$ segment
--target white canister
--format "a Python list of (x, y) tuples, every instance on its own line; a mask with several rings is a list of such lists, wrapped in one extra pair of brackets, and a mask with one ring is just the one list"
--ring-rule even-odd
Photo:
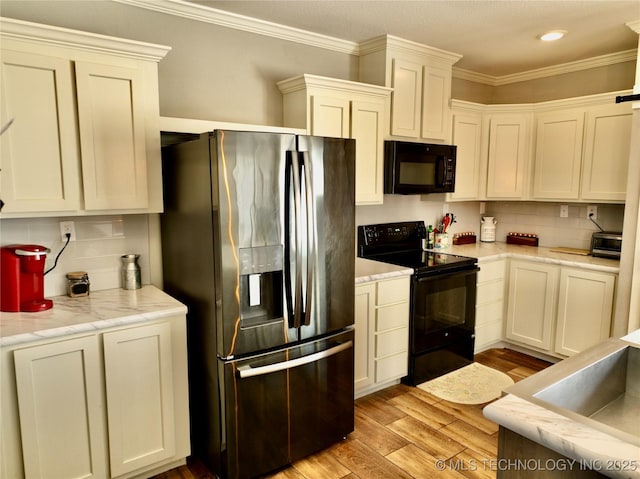
[(482, 217), (481, 221), (482, 225), (481, 224), (480, 238), (481, 242), (495, 242), (496, 234), (496, 220), (492, 217)]

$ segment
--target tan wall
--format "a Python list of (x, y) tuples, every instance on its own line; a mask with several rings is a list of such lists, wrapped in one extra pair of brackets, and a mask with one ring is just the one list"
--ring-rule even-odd
[(454, 78), (452, 84), (452, 98), (469, 101), (485, 104), (510, 104), (540, 102), (629, 89), (633, 89), (636, 65), (635, 60), (591, 69), (527, 81), (513, 83), (495, 87)]

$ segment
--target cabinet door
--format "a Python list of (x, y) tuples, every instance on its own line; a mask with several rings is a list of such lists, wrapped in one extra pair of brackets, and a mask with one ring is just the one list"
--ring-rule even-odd
[(630, 104), (623, 103), (618, 105), (608, 105), (588, 110), (586, 115), (585, 146), (583, 165), (581, 198), (587, 200), (610, 200), (624, 202), (626, 195), (627, 172), (630, 155), (630, 151), (632, 120), (632, 110)]
[(0, 123), (3, 127), (13, 118), (13, 123), (1, 137), (1, 169), (0, 180), (1, 196), (5, 204), (3, 213), (22, 212), (64, 211), (80, 209), (80, 175), (71, 62), (64, 59), (12, 51), (2, 50), (0, 69), (1, 108)]
[(85, 210), (134, 209), (148, 208), (148, 200), (144, 94), (142, 87), (142, 76), (138, 69), (80, 62), (76, 62), (76, 77)]
[(350, 128), (350, 101), (347, 99), (316, 95), (311, 96), (311, 135), (344, 138), (349, 138)]
[(354, 365), (355, 385), (356, 395), (359, 390), (374, 384), (374, 352), (375, 342), (374, 329), (375, 307), (375, 283), (369, 283), (356, 286), (355, 291), (355, 336)]
[(610, 330), (615, 282), (615, 275), (606, 273), (566, 268), (562, 268), (560, 275), (560, 283), (555, 348), (556, 353), (570, 356), (586, 349), (591, 346), (608, 338)]
[(171, 333), (170, 324), (166, 322), (105, 333), (103, 337), (110, 459), (112, 476), (117, 476), (171, 457), (175, 454), (175, 441)]
[(476, 200), (479, 196), (479, 184), (481, 157), (482, 131), (482, 119), (480, 115), (460, 114), (455, 114), (453, 125), (453, 144), (457, 145), (456, 170), (455, 191), (448, 196), (452, 200)]
[(351, 133), (350, 137), (356, 140), (356, 205), (371, 204), (383, 204), (383, 177), (384, 155), (383, 151), (384, 137), (384, 102), (370, 102), (353, 100), (351, 104)]
[(419, 138), (420, 134), (420, 126), (421, 114), (420, 107), (422, 103), (422, 65), (398, 59), (394, 59), (392, 63), (392, 89), (391, 135), (395, 135), (415, 138)]
[(544, 199), (579, 199), (580, 173), (582, 158), (582, 143), (583, 137), (584, 115), (583, 111), (567, 111), (538, 115), (537, 120), (533, 197)]
[(422, 138), (429, 139), (435, 139), (449, 141), (451, 115), (449, 106), (451, 91), (451, 68), (446, 68), (428, 65), (424, 69), (422, 100)]
[(25, 473), (25, 478), (107, 478), (105, 431), (103, 418), (104, 404), (101, 383), (101, 368), (97, 335), (84, 337), (16, 350), (14, 356)]
[(530, 124), (528, 115), (495, 115), (490, 119), (487, 190), (487, 198), (504, 198), (519, 199), (525, 195), (525, 182), (528, 176), (526, 171), (529, 161)]
[(550, 351), (552, 344), (552, 329), (555, 319), (556, 300), (559, 271), (558, 266), (516, 260), (511, 262), (509, 276), (509, 284), (506, 337), (524, 344)]

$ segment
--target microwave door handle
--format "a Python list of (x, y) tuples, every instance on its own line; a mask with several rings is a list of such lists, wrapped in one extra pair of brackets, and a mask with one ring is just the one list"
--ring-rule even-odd
[(444, 186), (446, 179), (446, 158), (443, 156), (438, 156), (436, 159), (436, 186)]
[(316, 221), (312, 167), (308, 152), (301, 152), (302, 158), (301, 164), (303, 165), (305, 184), (306, 206), (307, 250), (306, 254), (307, 266), (306, 299), (304, 313), (304, 325), (310, 326), (312, 309), (316, 258)]

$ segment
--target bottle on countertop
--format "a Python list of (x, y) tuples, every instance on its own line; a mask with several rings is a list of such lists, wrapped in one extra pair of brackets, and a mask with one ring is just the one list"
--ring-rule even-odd
[(434, 248), (435, 244), (435, 233), (432, 225), (428, 225), (427, 236), (427, 248), (430, 249)]

